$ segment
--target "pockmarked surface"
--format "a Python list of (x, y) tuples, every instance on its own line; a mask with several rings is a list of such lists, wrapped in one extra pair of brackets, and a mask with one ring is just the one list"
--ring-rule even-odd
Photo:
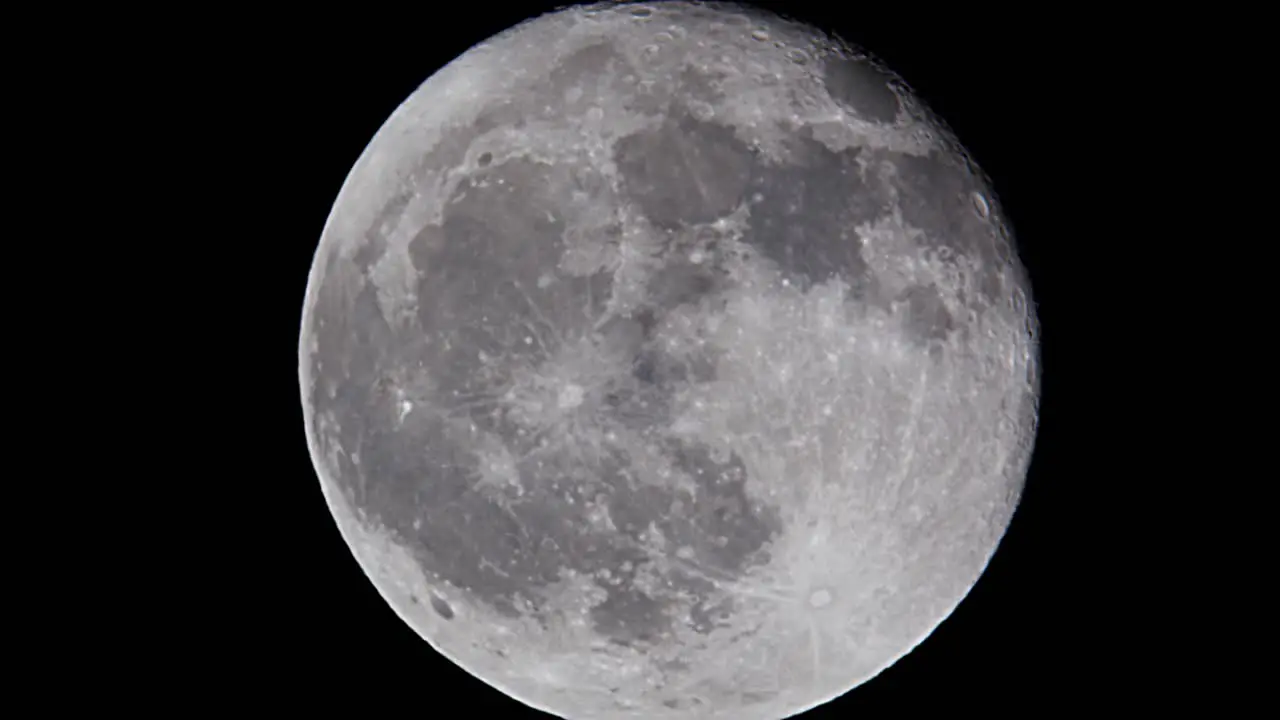
[(430, 78), (389, 118), (353, 169), (330, 215), (307, 288), (300, 341), (300, 376), (308, 439), (322, 487), (344, 537), (374, 584), (403, 620), (443, 654), (496, 688), (534, 707), (568, 718), (783, 718), (845, 693), (907, 653), (953, 610), (985, 568), (1017, 505), (1034, 437), (1038, 383), (1035, 319), (1024, 272), (988, 184), (950, 132), (880, 63), (815, 30), (728, 5), (585, 6), (543, 16), (482, 43)]

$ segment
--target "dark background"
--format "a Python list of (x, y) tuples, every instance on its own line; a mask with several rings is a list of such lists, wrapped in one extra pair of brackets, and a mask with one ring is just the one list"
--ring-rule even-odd
[[(1051, 713), (1082, 710), (1126, 697), (1136, 670), (1132, 623), (1141, 622), (1116, 588), (1105, 535), (1114, 528), (1102, 501), (1123, 469), (1095, 425), (1107, 409), (1089, 405), (1082, 390), (1102, 375), (1107, 337), (1084, 322), (1100, 301), (1084, 299), (1081, 287), (1118, 303), (1123, 292), (1104, 264), (1077, 250), (1083, 242), (1107, 243), (1101, 187), (1125, 173), (1125, 158), (1100, 157), (1099, 137), (1124, 132), (1133, 119), (1113, 103), (1124, 80), (1110, 54), (1117, 43), (1104, 18), (1073, 16), (1041, 7), (1022, 11), (978, 5), (940, 14), (926, 6), (845, 9), (842, 2), (756, 3), (835, 32), (885, 59), (946, 120), (990, 177), (1019, 242), (1042, 326), (1042, 424), (1023, 502), (989, 569), (955, 613), (915, 650), (867, 684), (804, 718), (879, 717), (886, 713)], [(243, 138), (236, 158), (253, 188), (255, 226), (262, 249), (245, 258), (246, 289), (256, 317), (253, 327), (254, 423), (255, 499), (243, 516), (250, 547), (227, 551), (226, 574), (203, 660), (230, 658), (201, 671), (212, 697), (264, 707), (359, 707), (365, 715), (411, 711), (430, 717), (476, 712), (492, 717), (542, 717), (442, 659), (395, 616), (364, 576), (337, 531), (320, 491), (305, 442), (297, 381), (297, 335), (309, 265), (328, 213), (348, 170), (385, 119), (433, 71), (480, 40), (554, 5), (545, 2), (487, 6), (451, 5), (436, 17), (357, 5), (297, 18), (245, 17), (225, 24), (224, 40), (205, 50), (215, 88), (210, 110), (228, 136)]]

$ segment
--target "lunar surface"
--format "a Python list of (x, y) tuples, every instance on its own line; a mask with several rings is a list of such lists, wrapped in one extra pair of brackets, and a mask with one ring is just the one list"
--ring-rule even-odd
[(1038, 414), (1037, 328), (1027, 279), (989, 184), (954, 137), (888, 69), (848, 45), (813, 29), (735, 6), (670, 3), (573, 7), (537, 18), (481, 43), (429, 78), (385, 123), (351, 171), (326, 224), (306, 290), (300, 340), (300, 379), (307, 437), (324, 494), (344, 538), (373, 584), (404, 622), (455, 664), (529, 706), (567, 718), (784, 718), (844, 694), (904, 656), (949, 615), (980, 576), (1007, 527), (1024, 483)]

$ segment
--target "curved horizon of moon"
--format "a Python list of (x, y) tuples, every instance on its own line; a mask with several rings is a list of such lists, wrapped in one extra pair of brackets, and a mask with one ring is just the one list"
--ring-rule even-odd
[(474, 47), (426, 80), (387, 120), (351, 170), (328, 219), (311, 271), (303, 307), (299, 372), (307, 439), (324, 494), (345, 541), (378, 591), (404, 622), (452, 662), (526, 705), (567, 718), (784, 718), (815, 707), (863, 683), (910, 651), (950, 614), (982, 574), (1018, 505), (1034, 439), (1039, 389), (1038, 334), (1028, 280), (989, 184), (956, 139), (899, 79), (872, 58), (812, 28), (730, 4), (665, 3), (571, 7), (525, 22)]

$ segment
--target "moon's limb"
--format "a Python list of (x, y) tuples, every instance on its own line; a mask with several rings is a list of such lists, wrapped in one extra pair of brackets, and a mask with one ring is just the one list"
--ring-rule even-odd
[(868, 679), (912, 648), (949, 614), (983, 570), (1012, 514), (1029, 457), (1038, 391), (1034, 315), (998, 206), (954, 139), (882, 68), (811, 30), (723, 5), (662, 4), (647, 8), (602, 6), (547, 15), (483, 43), (428, 80), (388, 121), (352, 170), (325, 229), (308, 287), (300, 348), (300, 376), (309, 441), (324, 491), (345, 538), (387, 602), (440, 652), (515, 698), (562, 717), (784, 717), (823, 702)]

